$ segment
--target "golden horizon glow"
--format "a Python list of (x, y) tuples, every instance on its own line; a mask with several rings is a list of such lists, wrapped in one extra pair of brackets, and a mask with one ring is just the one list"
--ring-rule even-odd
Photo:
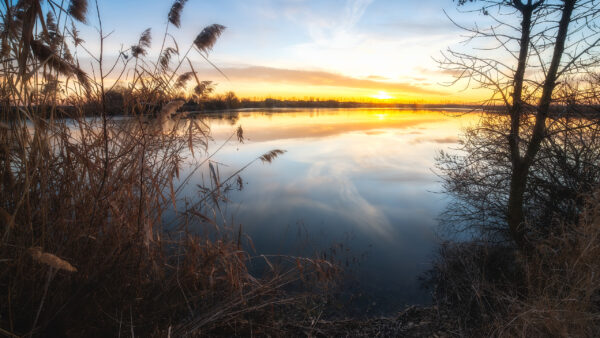
[(386, 92), (384, 91), (379, 91), (377, 95), (373, 95), (372, 97), (377, 99), (380, 100), (386, 100), (394, 98)]
[[(339, 86), (327, 86), (316, 84), (276, 83), (262, 82), (252, 82), (244, 80), (221, 81), (218, 77), (203, 76), (202, 80), (212, 80), (215, 84), (215, 90), (213, 95), (223, 95), (230, 91), (234, 92), (239, 99), (246, 99), (260, 101), (265, 99), (288, 100), (319, 100), (323, 101), (330, 100), (345, 102), (379, 103), (394, 104), (476, 104), (488, 98), (488, 92), (481, 90), (473, 90), (466, 94), (462, 92), (450, 92), (444, 95), (421, 93), (400, 92), (393, 89), (379, 90), (374, 94), (372, 89), (364, 88), (354, 88)], [(184, 92), (187, 96), (193, 94), (193, 84), (188, 86)], [(128, 87), (128, 81), (120, 80), (117, 86)], [(111, 86), (115, 83), (114, 79), (106, 79), (106, 85)], [(448, 90), (448, 87), (438, 87), (441, 89)]]
[[(231, 90), (240, 98), (248, 98), (260, 100), (268, 98), (286, 100), (302, 100), (311, 99), (382, 103), (413, 104), (474, 104), (489, 98), (489, 92), (480, 89), (472, 90), (468, 93), (461, 92), (457, 89), (441, 95), (405, 92), (401, 92), (393, 89), (381, 90), (392, 98), (382, 99), (374, 96), (372, 89), (342, 87), (344, 86), (329, 86), (305, 84), (256, 82), (242, 81), (222, 82), (215, 77), (215, 94), (223, 94)], [(448, 90), (448, 87), (438, 86), (443, 90)]]

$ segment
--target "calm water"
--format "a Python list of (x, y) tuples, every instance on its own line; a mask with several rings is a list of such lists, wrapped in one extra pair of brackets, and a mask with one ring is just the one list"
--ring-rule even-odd
[[(363, 311), (378, 312), (398, 310), (405, 304), (428, 303), (429, 295), (419, 287), (418, 275), (429, 267), (431, 258), (439, 241), (436, 235), (436, 219), (447, 203), (434, 170), (434, 157), (438, 151), (456, 147), (462, 128), (475, 123), (479, 116), (467, 114), (457, 117), (455, 112), (412, 110), (351, 109), (302, 109), (275, 111), (248, 111), (209, 117), (214, 149), (224, 143), (239, 124), (243, 127), (246, 140), (244, 144), (230, 141), (215, 156), (221, 177), (226, 177), (265, 152), (274, 149), (283, 149), (287, 152), (270, 164), (256, 162), (241, 174), (245, 182), (243, 190), (230, 192), (225, 212), (228, 222), (243, 224), (243, 229), (252, 239), (257, 252), (263, 254), (309, 254), (337, 243), (343, 243), (343, 256), (336, 250), (338, 258), (349, 261), (353, 273), (351, 290), (356, 298), (355, 302)], [(198, 175), (196, 183), (206, 179)]]

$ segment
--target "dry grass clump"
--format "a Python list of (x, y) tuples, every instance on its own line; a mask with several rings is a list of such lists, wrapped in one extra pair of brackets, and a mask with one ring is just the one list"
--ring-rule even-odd
[(446, 313), (452, 314), (452, 319), (456, 324), (458, 330), (469, 335), (476, 335), (482, 323), (489, 323), (498, 314), (504, 313), (506, 304), (500, 295), (517, 295), (524, 291), (523, 276), (520, 265), (515, 264), (516, 254), (514, 249), (487, 243), (467, 242), (463, 243), (446, 243), (441, 246), (438, 255), (433, 267), (424, 278), (424, 284), (432, 290), (434, 302)]
[(547, 238), (539, 243), (531, 254), (523, 259), (528, 293), (522, 299), (509, 297), (508, 315), (502, 320), (496, 320), (494, 332), (499, 336), (540, 337), (556, 336), (567, 337), (597, 337), (600, 333), (600, 197), (597, 193), (590, 196), (577, 224), (563, 224)]
[[(223, 225), (216, 216), (229, 182), (213, 175), (212, 189), (202, 189), (196, 199), (179, 195), (192, 174), (210, 162), (212, 155), (205, 154), (210, 131), (201, 118), (189, 118), (175, 112), (183, 102), (175, 100), (182, 92), (173, 81), (187, 57), (187, 53), (174, 65), (147, 60), (145, 56), (151, 40), (149, 30), (143, 33), (135, 48), (122, 51), (114, 65), (106, 66), (102, 55), (93, 56), (95, 71), (91, 76), (77, 68), (76, 50), (83, 42), (77, 39), (73, 20), (86, 21), (87, 1), (71, 1), (69, 11), (37, 0), (19, 2), (3, 13), (2, 37), (3, 47), (0, 90), (0, 290), (0, 333), (10, 335), (65, 336), (114, 336), (125, 335), (158, 336), (193, 334), (243, 335), (276, 332), (283, 317), (293, 309), (303, 317), (310, 316), (310, 311), (299, 311), (314, 302), (318, 294), (308, 294), (289, 287), (302, 282), (323, 290), (337, 269), (324, 260), (297, 259), (297, 264), (280, 265), (270, 264), (263, 275), (252, 275), (247, 268), (256, 259), (245, 250), (240, 231)], [(117, 97), (110, 95), (117, 88), (104, 80), (114, 74), (128, 82)], [(108, 113), (112, 101), (120, 101), (118, 113), (125, 118), (111, 118)], [(243, 140), (243, 129), (239, 128), (230, 136)], [(42, 7), (61, 14), (40, 15)], [(184, 166), (193, 165), (187, 177), (182, 174)], [(101, 51), (105, 40), (99, 20)], [(92, 106), (96, 114), (90, 117), (83, 115)], [(61, 32), (71, 32), (72, 42)], [(212, 47), (216, 38), (207, 40)], [(267, 153), (270, 159), (278, 154)]]
[(522, 253), (510, 248), (496, 245), (468, 243), (445, 245), (440, 252), (440, 256), (428, 280), (433, 289), (436, 302), (449, 313), (453, 313), (461, 331), (466, 335), (537, 337), (559, 336), (564, 337), (594, 337), (600, 335), (600, 203), (597, 193), (588, 197), (585, 209), (581, 212), (579, 222), (572, 224), (558, 223), (551, 235), (545, 235), (530, 252)]
[[(320, 272), (336, 270), (325, 261), (305, 260), (300, 262), (305, 270), (290, 267), (279, 271), (275, 265), (265, 276), (252, 276), (246, 267), (254, 258), (244, 250), (232, 229), (219, 227), (210, 215), (217, 197), (182, 207), (176, 183), (190, 141), (195, 148), (204, 144), (204, 130), (193, 120), (169, 120), (175, 127), (171, 129), (155, 125), (162, 120), (108, 120), (108, 168), (105, 164), (102, 124), (95, 119), (76, 119), (51, 123), (35, 119), (38, 126), (11, 121), (12, 129), (0, 131), (3, 142), (0, 199), (4, 219), (0, 247), (0, 284), (5, 291), (0, 295), (0, 328), (16, 334), (49, 334), (77, 336), (91, 332), (110, 336), (132, 331), (141, 335), (163, 334), (170, 328), (175, 332), (228, 332), (233, 326), (239, 333), (283, 316), (284, 311), (274, 309), (288, 304), (298, 308), (309, 299), (306, 294), (283, 292), (286, 285), (316, 276), (315, 282), (326, 279)], [(175, 207), (178, 215), (166, 216)], [(219, 193), (225, 190), (223, 182)]]

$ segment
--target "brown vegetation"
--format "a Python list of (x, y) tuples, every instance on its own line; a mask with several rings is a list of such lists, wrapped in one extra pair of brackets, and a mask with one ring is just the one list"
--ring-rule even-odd
[[(488, 28), (467, 28), (471, 43), (480, 39), (493, 44), (472, 54), (449, 50), (441, 62), (444, 67), (458, 71), (457, 81), (468, 79), (493, 92), (488, 104), (502, 103), (505, 115), (484, 114), (480, 125), (467, 129), (460, 154), (442, 153), (438, 158), (445, 189), (454, 199), (442, 220), (442, 226), (451, 232), (462, 231), (471, 241), (448, 243), (441, 248), (438, 259), (427, 280), (440, 307), (453, 314), (462, 335), (473, 336), (565, 337), (596, 336), (600, 333), (600, 290), (598, 286), (600, 223), (598, 189), (600, 182), (599, 134), (597, 113), (598, 103), (598, 76), (596, 66), (600, 49), (597, 2), (592, 0), (538, 1), (489, 1), (472, 11), (490, 17), (498, 25)], [(460, 0), (459, 5), (473, 2)]]
[(535, 252), (525, 255), (509, 247), (478, 243), (447, 243), (442, 249), (428, 281), (432, 287), (436, 303), (452, 315), (450, 320), (458, 323), (458, 331), (467, 336), (489, 336), (546, 337), (550, 336), (571, 337), (593, 337), (600, 334), (600, 285), (598, 274), (600, 267), (600, 201), (596, 192), (587, 199), (586, 206), (576, 224), (562, 223), (553, 234), (538, 242)]
[[(107, 66), (103, 58), (104, 35), (97, 2), (100, 55), (91, 55), (95, 62), (93, 74), (86, 74), (80, 68), (72, 50), (87, 49), (77, 35), (74, 20), (87, 21), (88, 0), (72, 0), (66, 12), (52, 1), (28, 0), (8, 3), (2, 14), (2, 64), (0, 88), (2, 109), (0, 118), (0, 333), (11, 336), (116, 336), (121, 335), (162, 336), (192, 334), (244, 335), (277, 332), (282, 316), (292, 310), (299, 322), (312, 315), (313, 302), (334, 278), (337, 268), (325, 260), (290, 257), (284, 258), (285, 264), (274, 265), (265, 257), (254, 257), (246, 251), (241, 230), (221, 225), (216, 215), (229, 183), (213, 174), (210, 188), (196, 199), (183, 199), (180, 193), (189, 176), (182, 176), (183, 165), (192, 165), (191, 175), (208, 163), (212, 169), (211, 156), (205, 152), (210, 132), (201, 118), (192, 119), (172, 114), (183, 102), (171, 101), (181, 93), (174, 80), (187, 57), (187, 53), (172, 67), (168, 57), (180, 54), (177, 48), (163, 45), (162, 59), (154, 63), (144, 58), (151, 41), (150, 30), (145, 31), (135, 45), (121, 53), (115, 64)], [(111, 118), (108, 113), (114, 88), (104, 81), (111, 74), (128, 77), (128, 87), (122, 89), (122, 118)], [(200, 33), (189, 49), (196, 48), (206, 54), (225, 27), (213, 24)], [(266, 260), (268, 266), (262, 275), (251, 275), (247, 266), (258, 259)], [(184, 1), (175, 1), (168, 18), (177, 27)], [(84, 116), (85, 105), (95, 105), (101, 114), (90, 118)], [(274, 150), (260, 158), (269, 162), (282, 152)], [(312, 293), (303, 293), (298, 285), (312, 285)], [(243, 140), (241, 127), (230, 136)], [(68, 111), (62, 110), (63, 103), (74, 107)]]

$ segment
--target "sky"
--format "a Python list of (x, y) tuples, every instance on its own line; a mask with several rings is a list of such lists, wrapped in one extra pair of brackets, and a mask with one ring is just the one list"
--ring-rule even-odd
[[(181, 28), (168, 27), (181, 49), (186, 49), (205, 25), (218, 23), (227, 27), (208, 58), (226, 74), (228, 79), (224, 77), (193, 51), (190, 57), (201, 79), (215, 81), (217, 94), (232, 90), (240, 97), (257, 98), (311, 98), (353, 100), (388, 100), (410, 103), (469, 103), (486, 98), (487, 93), (481, 90), (465, 90), (464, 86), (446, 86), (453, 76), (440, 68), (434, 59), (446, 48), (460, 45), (463, 40), (460, 29), (454, 26), (443, 10), (457, 20), (472, 23), (481, 18), (458, 15), (455, 2), (448, 0), (401, 1), (397, 0), (231, 0), (209, 1), (189, 0), (182, 13)], [(159, 0), (99, 0), (104, 30), (112, 33), (106, 40), (105, 49), (108, 54), (116, 55), (121, 47), (132, 45), (146, 28), (152, 28), (153, 40), (149, 58), (156, 59), (164, 32), (171, 1)], [(88, 25), (80, 27), (85, 40), (91, 50), (97, 47), (95, 8), (90, 7)], [(184, 64), (182, 71), (188, 71), (189, 66)]]

